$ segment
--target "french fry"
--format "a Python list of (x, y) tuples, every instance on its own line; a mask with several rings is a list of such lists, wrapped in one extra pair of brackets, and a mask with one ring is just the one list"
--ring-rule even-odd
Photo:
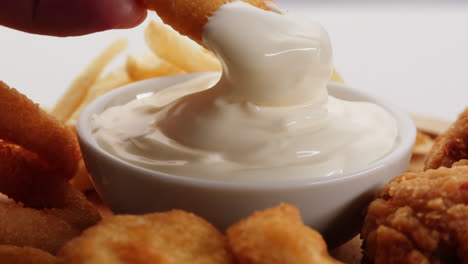
[(83, 109), (85, 107), (95, 99), (100, 96), (114, 89), (131, 82), (131, 80), (126, 70), (122, 69), (118, 69), (108, 74), (106, 77), (99, 80), (93, 85), (89, 89), (88, 93), (84, 99), (68, 120), (66, 122), (67, 125), (72, 126), (76, 125), (79, 115)]
[(221, 64), (213, 54), (201, 46), (196, 44), (187, 38), (182, 36), (174, 30), (164, 24), (153, 21), (148, 26), (145, 33), (146, 42), (150, 49), (152, 51), (159, 57), (189, 73), (194, 72), (221, 71)]
[(84, 191), (93, 189), (94, 187), (89, 174), (85, 166), (84, 160), (82, 159), (81, 159), (78, 164), (78, 168), (77, 172), (70, 182), (72, 184), (79, 190), (84, 192)]
[(126, 66), (126, 70), (133, 81), (138, 81), (158, 77), (185, 73), (183, 70), (163, 60), (158, 58), (152, 53), (149, 53), (139, 57), (129, 56), (127, 57)]
[(63, 96), (59, 100), (50, 113), (59, 120), (64, 122), (70, 118), (70, 117), (79, 106), (82, 101), (86, 96), (90, 88), (98, 79), (107, 65), (119, 54), (126, 48), (128, 43), (127, 40), (118, 40), (113, 43), (96, 58), (91, 63), (72, 83)]
[(331, 81), (340, 83), (344, 84), (344, 81), (340, 74), (335, 70), (334, 71), (332, 75), (331, 80)]

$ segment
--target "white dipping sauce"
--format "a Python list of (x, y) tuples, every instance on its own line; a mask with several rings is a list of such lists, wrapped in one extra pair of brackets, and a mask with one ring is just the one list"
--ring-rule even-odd
[(222, 62), (223, 72), (221, 77), (217, 74), (209, 74), (169, 88), (148, 97), (135, 100), (125, 105), (109, 108), (94, 119), (94, 136), (101, 147), (117, 157), (142, 167), (181, 176), (227, 181), (256, 182), (284, 181), (329, 176), (364, 167), (388, 154), (394, 147), (398, 133), (396, 123), (392, 116), (379, 106), (364, 102), (348, 102), (329, 96), (325, 87), (332, 73), (332, 48), (326, 31), (317, 23), (288, 14), (261, 10), (239, 1), (223, 5), (206, 24), (203, 38), (205, 45), (212, 49)]

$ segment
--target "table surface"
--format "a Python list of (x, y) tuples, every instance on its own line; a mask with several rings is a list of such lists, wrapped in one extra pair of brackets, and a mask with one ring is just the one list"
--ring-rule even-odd
[[(322, 23), (329, 33), (334, 47), (335, 66), (350, 86), (383, 98), (409, 112), (453, 121), (468, 104), (468, 34), (466, 28), (468, 24), (468, 5), (454, 4), (361, 4), (357, 5), (323, 4), (303, 4), (299, 1), (289, 3), (284, 0), (280, 2), (285, 9), (302, 14)], [(0, 79), (24, 93), (43, 106), (52, 106), (71, 81), (85, 66), (94, 57), (107, 45), (117, 38), (129, 38), (131, 45), (129, 54), (140, 54), (144, 51), (143, 25), (131, 30), (110, 31), (82, 37), (66, 38), (58, 38), (32, 35), (0, 27)], [(115, 64), (122, 63), (125, 57), (121, 57)]]

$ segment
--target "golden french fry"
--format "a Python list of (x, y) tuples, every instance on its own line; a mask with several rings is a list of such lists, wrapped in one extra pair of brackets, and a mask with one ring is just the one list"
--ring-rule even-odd
[(81, 159), (78, 164), (78, 168), (77, 172), (70, 182), (74, 187), (83, 192), (88, 190), (92, 190), (94, 187), (89, 174), (85, 166), (83, 159)]
[(129, 83), (132, 82), (126, 70), (122, 69), (118, 69), (108, 74), (106, 77), (99, 80), (93, 85), (89, 89), (88, 93), (84, 99), (71, 116), (66, 122), (67, 125), (71, 126), (75, 125), (82, 110), (85, 107), (95, 99), (100, 96), (114, 89)]
[(132, 81), (136, 81), (163, 76), (173, 75), (185, 73), (183, 70), (163, 60), (158, 58), (154, 54), (150, 53), (139, 57), (128, 56), (126, 63), (126, 69)]
[(335, 70), (334, 71), (332, 75), (331, 80), (331, 81), (340, 83), (344, 84), (344, 81), (340, 74)]
[(64, 94), (59, 100), (51, 112), (51, 114), (61, 121), (66, 121), (73, 113), (80, 104), (80, 103), (86, 96), (90, 87), (94, 84), (108, 64), (127, 47), (127, 40), (117, 40), (107, 48), (96, 58), (91, 63), (72, 83)]
[(187, 72), (221, 71), (221, 66), (219, 60), (210, 52), (206, 49), (185, 37), (182, 36), (174, 30), (166, 25), (152, 21), (148, 26), (145, 33), (146, 42), (149, 47), (157, 56), (170, 63), (171, 63)]
[(431, 137), (431, 136), (419, 130), (417, 132), (416, 140), (415, 144), (413, 148), (413, 155), (427, 155), (431, 149), (434, 143), (434, 141)]

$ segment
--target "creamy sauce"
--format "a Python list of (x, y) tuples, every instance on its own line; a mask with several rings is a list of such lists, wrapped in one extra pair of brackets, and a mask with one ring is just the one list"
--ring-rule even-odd
[(204, 43), (213, 50), (224, 66), (222, 75), (212, 73), (165, 89), (152, 95), (132, 101), (128, 104), (109, 108), (94, 119), (94, 134), (99, 145), (115, 156), (142, 167), (182, 176), (228, 181), (270, 182), (329, 176), (364, 167), (386, 155), (394, 147), (398, 132), (393, 117), (377, 105), (363, 102), (348, 102), (329, 96), (326, 87), (332, 72), (332, 49), (327, 33), (319, 24), (288, 14), (260, 10), (242, 2), (236, 1), (225, 5), (211, 17), (205, 28)]

